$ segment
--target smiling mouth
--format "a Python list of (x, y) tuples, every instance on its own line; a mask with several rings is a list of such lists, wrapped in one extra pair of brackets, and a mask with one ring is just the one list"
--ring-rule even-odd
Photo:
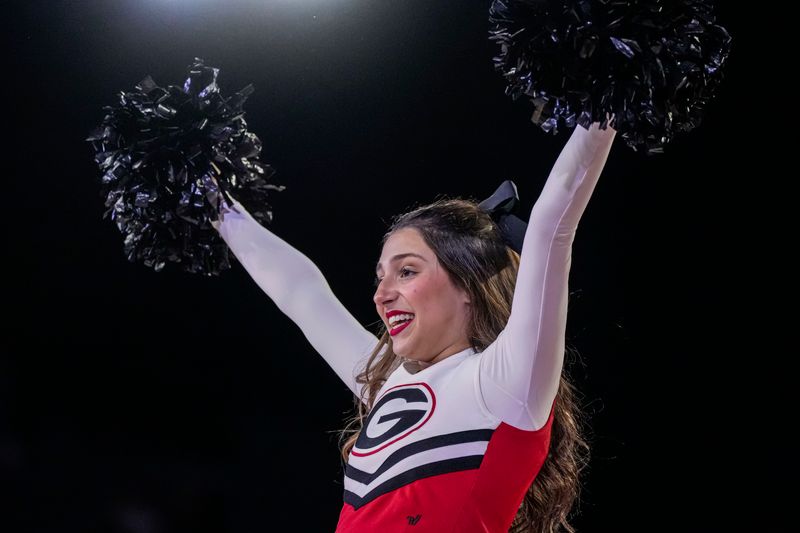
[(391, 336), (395, 336), (405, 329), (414, 319), (413, 318), (409, 320), (408, 320), (393, 328), (389, 332)]

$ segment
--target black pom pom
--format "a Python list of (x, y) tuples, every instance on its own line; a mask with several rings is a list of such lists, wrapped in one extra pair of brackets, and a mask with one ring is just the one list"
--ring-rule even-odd
[(95, 160), (102, 172), (102, 190), (107, 211), (125, 236), (124, 249), (129, 261), (142, 261), (159, 272), (168, 261), (179, 263), (184, 271), (214, 275), (230, 267), (228, 247), (210, 224), (217, 219), (222, 202), (231, 203), (231, 193), (263, 224), (270, 223), (272, 215), (267, 199), (268, 191), (286, 188), (268, 183), (275, 170), (258, 160), (262, 145), (257, 136), (247, 131), (242, 105), (254, 89), (249, 85), (227, 99), (221, 95), (217, 83), (218, 69), (205, 66), (203, 60), (195, 59), (182, 86), (160, 87), (148, 76), (131, 91), (119, 93), (119, 105), (105, 107), (106, 115), (101, 125), (87, 138), (95, 150)]
[(559, 125), (588, 127), (594, 121), (607, 125), (607, 117), (613, 116), (613, 126), (630, 147), (660, 153), (676, 132), (686, 132), (699, 125), (705, 108), (722, 78), (722, 67), (729, 53), (731, 38), (725, 29), (715, 23), (711, 2), (698, 0), (494, 0), (490, 10), (490, 38), (500, 44), (500, 53), (493, 61), (508, 83), (506, 93), (515, 99), (522, 95), (528, 96), (536, 106), (531, 120), (546, 131), (556, 131)]

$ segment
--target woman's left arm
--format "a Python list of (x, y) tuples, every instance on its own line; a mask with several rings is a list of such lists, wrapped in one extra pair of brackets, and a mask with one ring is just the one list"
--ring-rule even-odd
[(564, 357), (568, 291), (568, 277), (571, 261), (571, 249), (578, 224), (597, 182), (606, 160), (616, 132), (610, 128), (602, 130), (594, 123), (589, 130), (577, 126), (557, 160), (538, 199), (533, 208), (524, 240), (510, 317), (506, 327), (480, 358), (480, 391), (487, 409), (504, 422), (523, 430), (535, 430), (544, 426), (548, 419), (558, 390)]

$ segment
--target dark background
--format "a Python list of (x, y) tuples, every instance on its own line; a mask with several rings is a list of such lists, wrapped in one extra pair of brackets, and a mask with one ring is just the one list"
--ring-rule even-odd
[[(2, 531), (159, 533), (178, 532), (334, 531), (341, 504), (342, 478), (336, 435), (352, 405), (350, 393), (294, 326), (237, 266), (217, 279), (185, 274), (169, 266), (161, 274), (125, 260), (120, 233), (103, 215), (97, 171), (85, 136), (103, 118), (102, 108), (149, 73), (161, 85), (180, 83), (194, 56), (220, 68), (224, 95), (253, 82), (256, 90), (246, 105), (249, 128), (263, 140), (262, 160), (274, 166), (287, 191), (274, 195), (274, 231), (317, 263), (342, 301), (363, 324), (376, 326), (371, 284), (381, 236), (392, 216), (443, 194), (483, 199), (505, 178), (517, 181), (526, 218), (569, 132), (548, 137), (529, 122), (530, 106), (503, 96), (503, 81), (490, 64), (496, 48), (486, 39), (488, 1), (230, 0), (40, 1), (6, 3), (4, 258), (6, 289), (0, 369), (0, 482), (8, 494), (0, 499)], [(720, 2), (719, 20), (735, 36), (726, 79), (701, 128), (672, 142), (665, 156), (645, 157), (617, 142), (574, 242), (568, 342), (582, 355), (570, 368), (591, 420), (593, 455), (576, 524), (581, 531), (784, 531), (780, 483), (790, 480), (785, 429), (796, 419), (777, 411), (792, 389), (777, 385), (787, 353), (773, 336), (771, 309), (755, 303), (779, 276), (777, 268), (764, 278), (758, 267), (784, 261), (766, 239), (782, 226), (781, 210), (764, 204), (779, 176), (770, 169), (778, 145), (757, 125), (770, 117), (771, 91), (754, 91), (753, 84), (782, 83), (768, 74), (771, 55), (754, 53), (772, 30), (755, 21), (758, 14)]]

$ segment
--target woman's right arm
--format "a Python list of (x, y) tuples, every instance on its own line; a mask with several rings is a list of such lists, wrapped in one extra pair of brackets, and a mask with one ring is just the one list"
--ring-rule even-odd
[(259, 224), (239, 203), (235, 202), (214, 226), (239, 261), (257, 284), (302, 331), (315, 350), (322, 356), (355, 395), (359, 396), (355, 375), (360, 372), (368, 356), (378, 343), (378, 339), (355, 319), (335, 296), (320, 270), (309, 258)]

